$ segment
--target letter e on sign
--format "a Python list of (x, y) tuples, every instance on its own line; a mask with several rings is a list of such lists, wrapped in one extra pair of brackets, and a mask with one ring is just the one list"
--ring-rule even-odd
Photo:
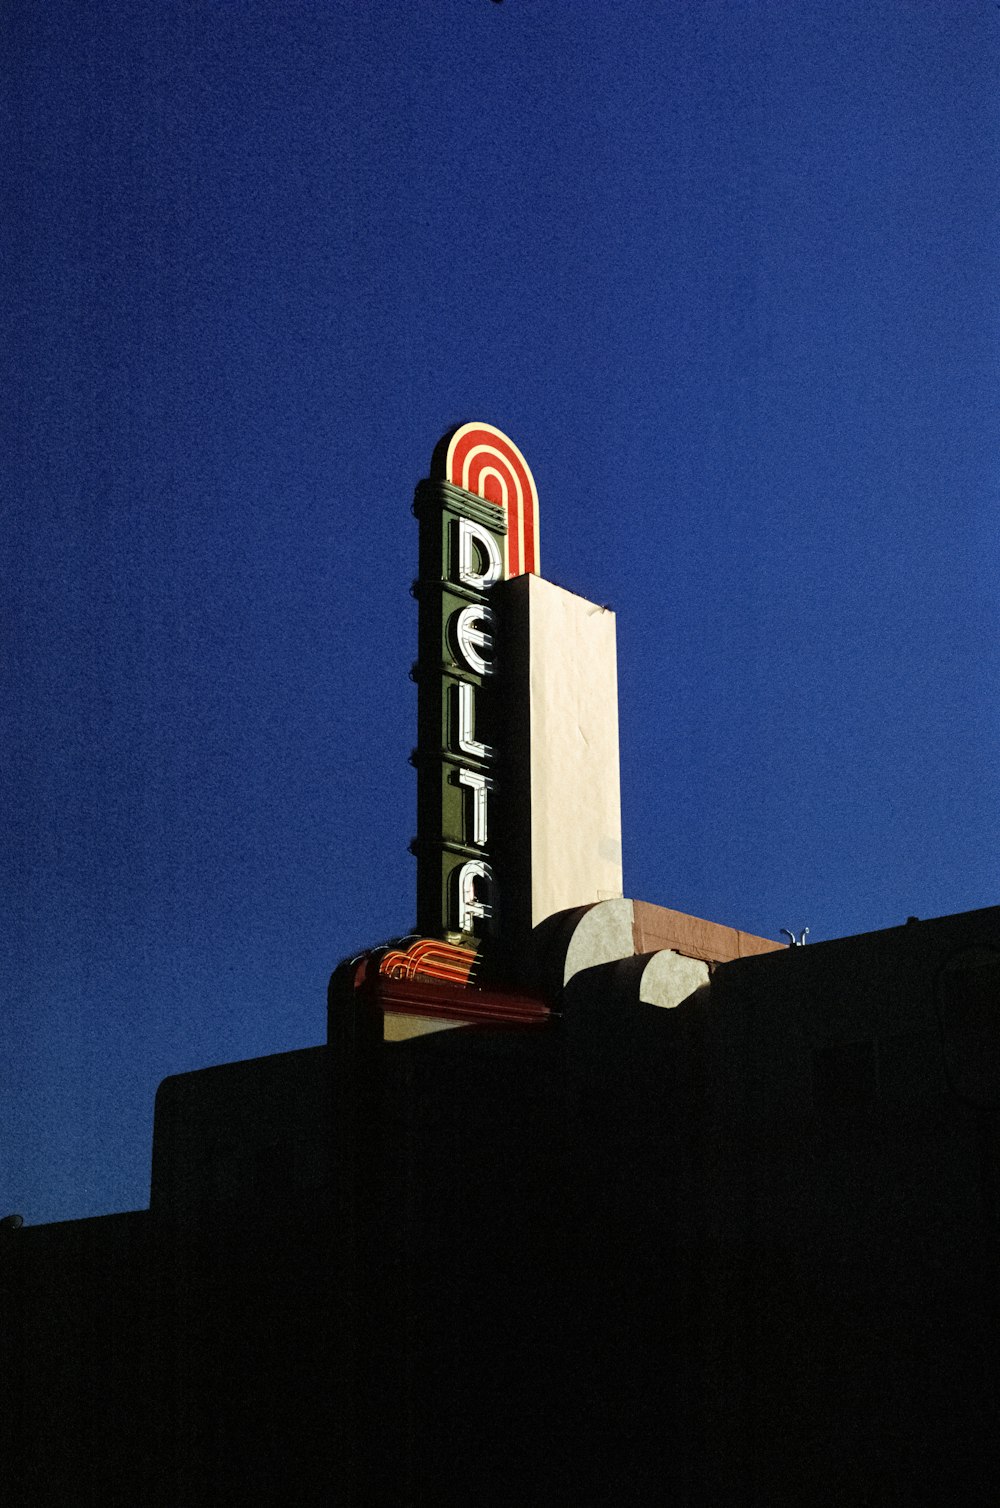
[[(480, 604), (470, 604), (461, 610), (456, 619), (456, 636), (459, 649), (469, 668), (477, 674), (487, 676), (494, 674), (495, 666), (492, 660), (486, 661), (478, 651), (485, 650), (490, 653), (494, 647), (493, 631), (495, 618), (491, 608)], [(476, 623), (484, 625), (481, 629)]]

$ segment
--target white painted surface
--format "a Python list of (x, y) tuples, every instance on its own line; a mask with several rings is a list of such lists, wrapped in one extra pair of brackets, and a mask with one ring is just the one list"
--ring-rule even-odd
[(703, 988), (709, 986), (710, 974), (708, 964), (702, 960), (690, 958), (670, 950), (664, 950), (653, 954), (643, 971), (639, 987), (639, 999), (643, 1002), (666, 1008), (674, 1008)]
[(594, 906), (581, 917), (574, 928), (568, 944), (563, 971), (563, 984), (567, 983), (578, 973), (589, 968), (632, 957), (634, 951), (633, 936), (633, 905), (631, 899), (621, 898), (604, 901)]
[(528, 576), (521, 605), (526, 612), (529, 641), (530, 811), (531, 837), (531, 923), (533, 927), (556, 911), (622, 895), (622, 866), (616, 638), (615, 614), (536, 576)]

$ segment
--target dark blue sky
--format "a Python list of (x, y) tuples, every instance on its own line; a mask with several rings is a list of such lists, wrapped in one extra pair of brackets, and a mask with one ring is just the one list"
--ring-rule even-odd
[(686, 0), (618, 6), (606, 0), (334, 0), (11, 2), (0, 20), (3, 167), (4, 553), (1, 1204), (36, 1222), (146, 1204), (153, 1094), (165, 1074), (323, 1041), (326, 977), (343, 954), (412, 925), (415, 713), (414, 488), (447, 426), (480, 417), (514, 437), (539, 483), (544, 574), (618, 611), (625, 887), (630, 894), (768, 935), (808, 924), (817, 940), (998, 902), (997, 396), (1000, 371), (1000, 9), (913, 0)]

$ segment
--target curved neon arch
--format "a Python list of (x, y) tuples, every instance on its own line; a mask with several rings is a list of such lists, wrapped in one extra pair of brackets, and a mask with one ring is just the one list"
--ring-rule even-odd
[(461, 425), (449, 438), (443, 466), (445, 480), (505, 509), (508, 521), (506, 577), (528, 573), (540, 574), (538, 496), (532, 474), (520, 450), (510, 438), (494, 427), (479, 420)]

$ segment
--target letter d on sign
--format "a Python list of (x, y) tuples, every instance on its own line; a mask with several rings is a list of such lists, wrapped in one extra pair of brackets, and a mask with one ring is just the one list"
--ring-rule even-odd
[[(459, 581), (476, 590), (485, 591), (502, 578), (503, 569), (502, 557), (496, 540), (482, 525), (462, 516), (458, 522), (459, 552)], [(477, 557), (477, 545), (482, 554), (483, 569)]]

